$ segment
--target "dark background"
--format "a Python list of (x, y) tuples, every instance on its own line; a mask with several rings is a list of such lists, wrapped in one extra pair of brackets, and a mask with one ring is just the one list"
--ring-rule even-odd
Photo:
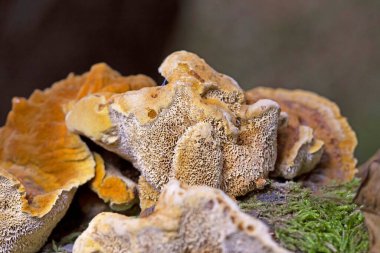
[(291, 0), (287, 1), (269, 0), (264, 1), (254, 0), (189, 0), (185, 1), (167, 0), (163, 1), (149, 0), (129, 1), (115, 0), (67, 1), (51, 0), (0, 0), (0, 123), (4, 123), (6, 115), (10, 108), (12, 96), (28, 97), (34, 89), (48, 87), (55, 81), (65, 78), (69, 72), (84, 73), (94, 63), (104, 61), (123, 74), (143, 73), (151, 76), (158, 82), (163, 82), (156, 70), (165, 56), (174, 50), (183, 49), (195, 52), (204, 58), (216, 69), (233, 77), (246, 89), (260, 85), (290, 88), (299, 88), (315, 91), (335, 101), (356, 131), (359, 139), (357, 154), (360, 161), (367, 159), (380, 145), (380, 0), (323, 0), (317, 1)]

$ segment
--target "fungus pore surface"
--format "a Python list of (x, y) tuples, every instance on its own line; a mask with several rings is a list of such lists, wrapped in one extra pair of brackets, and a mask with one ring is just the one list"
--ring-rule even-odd
[(356, 136), (346, 119), (342, 116), (338, 107), (335, 103), (314, 93), (300, 90), (290, 90), (259, 87), (248, 91), (245, 93), (248, 105), (262, 99), (271, 99), (277, 102), (280, 106), (282, 111), (288, 114), (288, 125), (280, 129), (279, 134), (279, 140), (278, 159), (275, 174), (289, 179), (299, 175), (310, 171), (315, 167), (309, 178), (312, 182), (325, 183), (332, 181), (341, 182), (347, 182), (353, 179), (356, 169), (356, 160), (354, 157), (354, 150), (357, 144)]
[(153, 213), (143, 218), (134, 218), (112, 213), (102, 213), (98, 215), (90, 222), (89, 226), (76, 241), (73, 248), (74, 253), (98, 252), (117, 253), (121, 252), (148, 253), (186, 252), (191, 253), (214, 252), (227, 253), (240, 252), (272, 253), (289, 252), (276, 244), (271, 237), (265, 224), (260, 221), (241, 212), (235, 203), (220, 190), (204, 186), (180, 186), (179, 181), (173, 180), (164, 187)]
[(121, 92), (146, 86), (151, 86), (155, 83), (149, 78), (142, 76), (123, 77), (104, 64), (98, 64), (93, 66), (89, 72), (80, 76), (70, 74), (66, 79), (56, 83), (50, 88), (43, 91), (37, 90), (27, 99), (14, 97), (12, 110), (8, 115), (6, 123), (0, 130), (0, 234), (0, 252), (35, 252), (43, 245), (52, 230), (65, 213), (78, 186), (82, 185), (94, 176), (95, 161), (86, 144), (81, 140), (79, 136), (68, 131), (65, 122), (65, 112), (70, 108), (71, 103), (91, 93), (100, 92), (105, 96), (112, 93)]
[(280, 108), (276, 102), (265, 99), (250, 105), (245, 104), (243, 91), (233, 79), (214, 70), (202, 59), (192, 53), (181, 51), (169, 55), (158, 69), (168, 81), (167, 86), (150, 87), (111, 96), (87, 96), (76, 103), (67, 115), (66, 122), (70, 130), (85, 135), (105, 148), (132, 162), (144, 177), (139, 188), (143, 208), (158, 196), (151, 196), (153, 192), (157, 194), (172, 177), (191, 185), (205, 185), (220, 188), (232, 196), (243, 195), (254, 189), (263, 187), (270, 171), (274, 170), (277, 147), (277, 130), (280, 119)]

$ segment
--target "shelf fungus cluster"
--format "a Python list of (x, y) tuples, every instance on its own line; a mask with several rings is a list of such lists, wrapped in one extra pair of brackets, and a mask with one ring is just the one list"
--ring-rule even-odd
[(36, 252), (44, 244), (52, 230), (64, 215), (70, 204), (77, 187), (85, 183), (94, 176), (95, 161), (91, 151), (78, 135), (69, 132), (65, 124), (65, 111), (69, 108), (71, 103), (91, 93), (100, 92), (105, 95), (109, 93), (121, 92), (155, 84), (150, 78), (139, 76), (123, 77), (104, 64), (93, 65), (89, 73), (79, 76), (69, 75), (67, 79), (54, 84), (51, 88), (44, 91), (35, 91), (29, 99), (17, 98), (13, 99), (13, 107), (8, 116), (5, 126), (0, 129), (0, 252)]
[[(100, 213), (75, 244), (74, 251), (82, 252), (252, 252), (252, 246), (258, 252), (287, 252), (274, 243), (264, 224), (241, 213), (229, 197), (236, 197), (264, 187), (269, 181), (269, 177), (298, 178), (325, 183), (330, 180), (347, 181), (354, 176), (356, 161), (352, 155), (357, 141), (354, 133), (333, 102), (309, 92), (264, 88), (258, 88), (244, 92), (233, 78), (217, 72), (195, 54), (179, 51), (168, 56), (158, 70), (169, 83), (158, 87), (151, 78), (141, 75), (124, 77), (103, 64), (94, 65), (89, 73), (79, 76), (72, 75), (44, 91), (35, 91), (29, 99), (15, 98), (5, 126), (0, 131), (0, 252), (36, 252), (44, 243), (69, 206), (77, 188), (90, 180), (89, 187), (115, 210), (124, 210), (140, 200), (142, 210), (154, 209), (152, 214), (143, 218), (130, 218), (114, 213)], [(139, 179), (129, 177), (118, 164), (107, 161), (106, 152), (131, 162), (140, 175)], [(99, 146), (96, 154), (78, 135), (86, 137)]]
[(162, 187), (172, 178), (191, 185), (205, 185), (222, 189), (229, 195), (235, 197), (264, 186), (269, 175), (292, 179), (317, 168), (313, 179), (346, 181), (352, 179), (355, 171), (355, 161), (353, 151), (356, 145), (356, 136), (333, 102), (309, 92), (299, 91), (274, 90), (267, 88), (257, 88), (245, 93), (232, 78), (215, 71), (202, 59), (191, 53), (180, 51), (172, 54), (166, 58), (159, 69), (168, 82), (166, 86), (150, 87), (107, 97), (97, 95), (87, 96), (74, 105), (66, 119), (67, 126), (74, 132), (84, 135), (103, 147), (132, 162), (142, 175), (139, 181), (140, 202), (143, 209), (154, 204)]
[(232, 200), (220, 190), (204, 186), (181, 186), (178, 181), (172, 180), (163, 189), (153, 212), (148, 216), (141, 218), (128, 217), (118, 214), (105, 212), (98, 215), (90, 222), (89, 226), (76, 241), (74, 245), (74, 253), (87, 252), (116, 252), (153, 253), (182, 252), (195, 253), (210, 252), (231, 253), (235, 252), (244, 253), (254, 252), (259, 253), (284, 253), (289, 252), (276, 244), (270, 236), (267, 226), (261, 221), (241, 212), (234, 201)]
[(342, 116), (338, 107), (335, 103), (314, 93), (306, 91), (298, 90), (290, 91), (290, 90), (259, 87), (246, 92), (247, 103), (250, 104), (262, 99), (271, 99), (277, 102), (280, 106), (282, 111), (288, 115), (288, 125), (279, 130), (278, 154), (275, 175), (281, 176), (287, 179), (291, 179), (315, 169), (308, 179), (320, 183), (327, 183), (332, 180), (339, 182), (345, 182), (349, 181), (353, 178), (356, 171), (356, 160), (354, 157), (354, 150), (357, 144), (356, 136), (346, 119)]
[(215, 71), (196, 55), (183, 51), (169, 55), (160, 68), (160, 72), (168, 81), (167, 86), (149, 87), (108, 97), (98, 95), (88, 96), (76, 103), (68, 114), (66, 120), (68, 128), (77, 133), (84, 135), (103, 147), (130, 161), (140, 171), (143, 178), (140, 182), (139, 193), (142, 208), (148, 208), (171, 177), (190, 185), (205, 185), (221, 189), (231, 196), (239, 196), (264, 186), (269, 173), (273, 170), (276, 159), (277, 131), (280, 120), (280, 107), (276, 102), (264, 99), (250, 105), (245, 104), (243, 91), (233, 79)]

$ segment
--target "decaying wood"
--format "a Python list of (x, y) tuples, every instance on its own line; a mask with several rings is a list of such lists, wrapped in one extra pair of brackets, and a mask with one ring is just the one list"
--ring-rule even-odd
[(362, 183), (355, 198), (355, 203), (361, 205), (365, 217), (365, 221), (370, 235), (370, 253), (380, 252), (380, 150), (378, 150), (376, 154), (359, 169), (359, 175), (362, 179)]

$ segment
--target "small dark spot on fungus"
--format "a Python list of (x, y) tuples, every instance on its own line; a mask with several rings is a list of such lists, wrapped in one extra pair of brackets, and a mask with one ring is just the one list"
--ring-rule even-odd
[(203, 83), (206, 81), (200, 77), (198, 73), (197, 74), (194, 70), (190, 70), (189, 73), (191, 75), (195, 77), (199, 82)]
[(230, 207), (229, 206), (225, 206), (223, 210), (223, 212), (225, 215), (230, 211)]
[(214, 201), (213, 200), (209, 200), (205, 205), (205, 208), (208, 209), (212, 209), (214, 206)]
[(154, 94), (151, 94), (152, 99), (153, 98), (157, 98), (158, 94), (156, 93), (152, 93)]
[(241, 221), (238, 225), (238, 229), (241, 231), (243, 231), (244, 227), (243, 228), (243, 224)]
[(236, 119), (236, 126), (240, 127), (241, 125), (241, 119), (242, 118), (238, 117)]
[(99, 104), (98, 107), (98, 111), (104, 110), (103, 109), (107, 106), (105, 104)]
[(250, 225), (247, 226), (247, 231), (249, 232), (253, 232), (254, 230), (254, 226)]
[(156, 111), (152, 109), (148, 109), (148, 117), (151, 118), (155, 118), (157, 116), (157, 112)]

